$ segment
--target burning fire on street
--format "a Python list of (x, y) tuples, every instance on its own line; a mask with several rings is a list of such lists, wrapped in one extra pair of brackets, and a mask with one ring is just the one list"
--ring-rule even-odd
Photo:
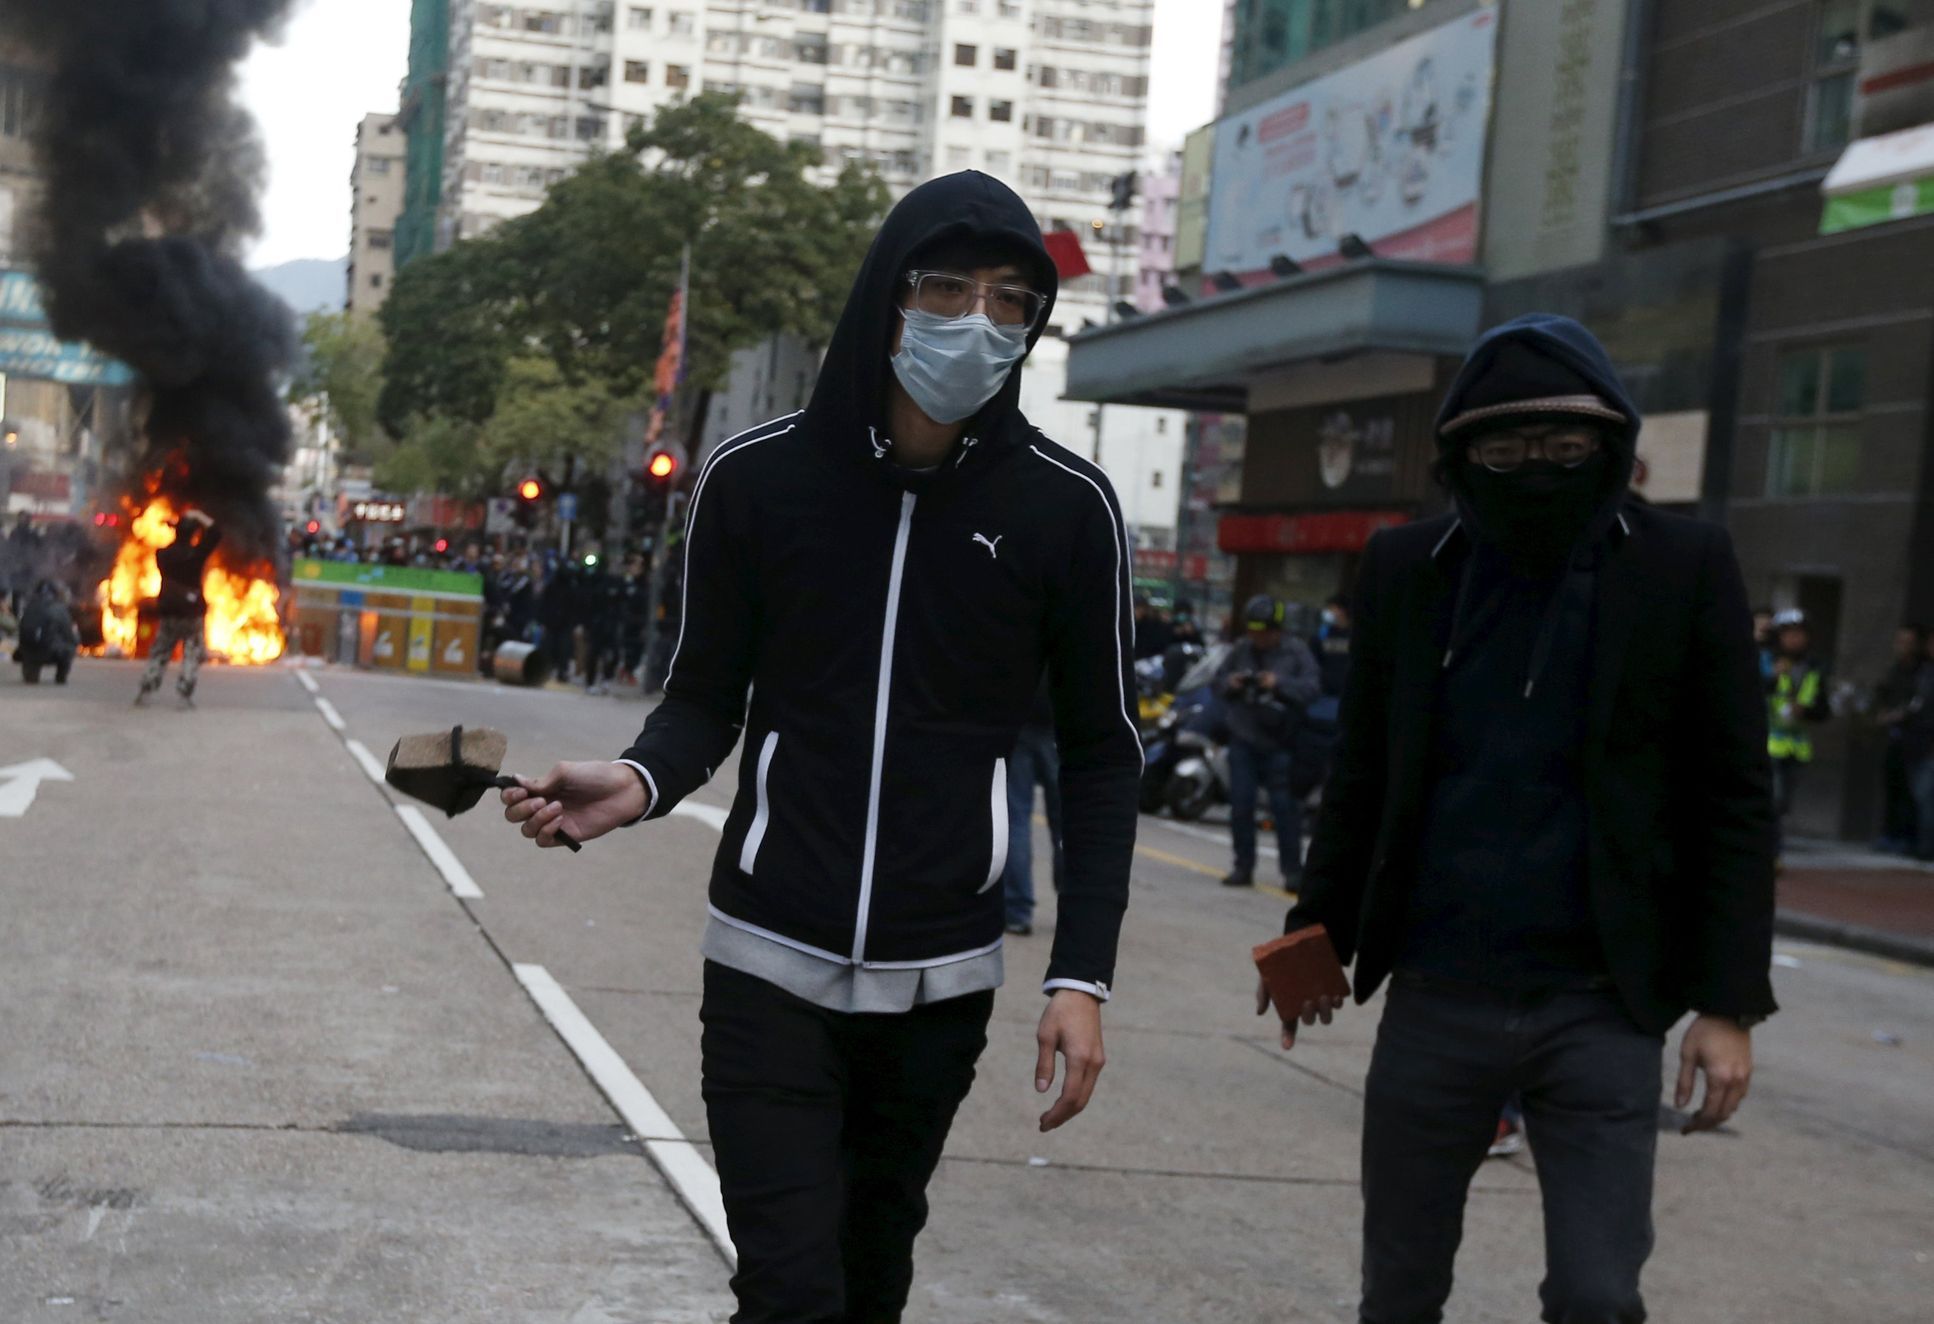
[[(204, 578), (207, 646), (210, 656), (240, 665), (261, 665), (277, 660), (286, 646), (279, 611), (280, 594), (271, 565), (237, 567), (228, 563), (228, 546), (217, 548)], [(103, 637), (107, 647), (129, 657), (137, 656), (140, 640), (140, 607), (157, 596), (162, 584), (155, 553), (175, 542), (178, 510), (166, 496), (153, 495), (143, 504), (129, 503), (130, 523), (110, 574), (100, 585)]]

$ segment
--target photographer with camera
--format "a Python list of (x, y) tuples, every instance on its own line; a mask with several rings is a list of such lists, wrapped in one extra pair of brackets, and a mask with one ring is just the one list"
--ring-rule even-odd
[(1286, 603), (1267, 594), (1250, 598), (1242, 615), (1243, 635), (1218, 670), (1215, 688), (1225, 701), (1229, 732), (1231, 827), (1235, 859), (1233, 871), (1222, 880), (1227, 887), (1252, 887), (1257, 850), (1255, 814), (1259, 786), (1267, 789), (1275, 822), (1284, 887), (1295, 890), (1301, 879), (1302, 805), (1291, 789), (1292, 749), (1307, 706), (1321, 694), (1321, 672), (1307, 643), (1285, 632)]

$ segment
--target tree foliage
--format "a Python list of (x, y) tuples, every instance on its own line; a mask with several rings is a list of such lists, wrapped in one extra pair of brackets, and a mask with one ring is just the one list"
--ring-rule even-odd
[(378, 402), (383, 383), (381, 374), (387, 347), (381, 329), (370, 319), (347, 312), (310, 314), (301, 333), (302, 350), (298, 370), (288, 393), (292, 402), (317, 401), (352, 461), (370, 462), (388, 447), (378, 420)]
[[(488, 487), (512, 463), (557, 464), (568, 454), (595, 465), (612, 453), (621, 416), (647, 403), (666, 312), (687, 244), (691, 254), (687, 386), (702, 391), (722, 384), (733, 352), (783, 331), (823, 344), (889, 198), (879, 179), (850, 165), (828, 184), (817, 183), (819, 156), (813, 147), (782, 143), (739, 117), (731, 97), (708, 95), (666, 109), (629, 135), (627, 152), (598, 156), (555, 186), (540, 209), (404, 268), (381, 315), (389, 343), (378, 414), (405, 451), (421, 445), (441, 455), (466, 427), (475, 443), (474, 477)], [(452, 477), (430, 454), (394, 471), (431, 474), (447, 489)]]

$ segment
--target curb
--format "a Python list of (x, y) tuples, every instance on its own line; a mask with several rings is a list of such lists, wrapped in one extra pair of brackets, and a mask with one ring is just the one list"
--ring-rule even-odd
[(1934, 941), (1909, 937), (1787, 910), (1778, 910), (1775, 917), (1774, 930), (1779, 935), (1847, 949), (1915, 965), (1934, 968)]

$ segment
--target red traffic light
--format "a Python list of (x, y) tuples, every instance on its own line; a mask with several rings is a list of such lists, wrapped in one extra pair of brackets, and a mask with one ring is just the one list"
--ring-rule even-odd
[(663, 481), (672, 477), (678, 466), (677, 458), (669, 451), (661, 450), (654, 453), (650, 458), (647, 465), (647, 472), (652, 478)]
[(527, 478), (519, 484), (518, 493), (521, 498), (528, 502), (535, 502), (543, 495), (543, 485), (535, 478)]

